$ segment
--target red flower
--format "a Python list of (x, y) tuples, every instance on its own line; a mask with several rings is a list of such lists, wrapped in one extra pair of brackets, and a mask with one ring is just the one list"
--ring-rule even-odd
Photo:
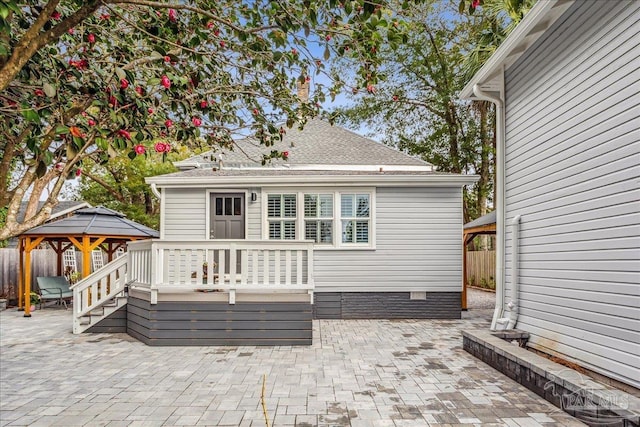
[(370, 93), (375, 94), (376, 90), (375, 86), (371, 84), (369, 84), (368, 86), (367, 84), (366, 90)]
[(111, 107), (114, 108), (118, 105), (118, 101), (117, 100), (114, 96), (110, 96), (108, 102)]
[(82, 174), (82, 169), (80, 168), (78, 168), (75, 173), (76, 177), (80, 177)]
[(479, 5), (480, 7), (480, 0), (473, 0), (472, 5), (472, 6), (474, 9), (478, 7)]
[(210, 29), (212, 29), (214, 27), (214, 23), (213, 21), (209, 21), (207, 24), (207, 28)]
[(134, 150), (137, 155), (141, 155), (145, 153), (146, 151), (146, 150), (145, 146), (141, 144), (136, 144), (138, 145), (134, 146)]
[(156, 152), (160, 153), (167, 152), (171, 151), (171, 147), (169, 143), (168, 143), (159, 142), (155, 144), (154, 148)]
[(305, 80), (306, 82), (310, 82), (311, 79), (310, 76), (306, 76)]
[(177, 13), (175, 9), (169, 9), (168, 15), (171, 22), (176, 22), (177, 18)]
[(64, 163), (56, 163), (55, 166), (55, 170), (59, 172), (60, 172), (64, 169), (65, 165)]
[(125, 79), (121, 79), (120, 81), (120, 85), (121, 89), (124, 89), (128, 88), (129, 84), (129, 82)]
[(201, 126), (202, 122), (202, 120), (201, 119), (197, 117), (193, 117), (192, 120), (193, 125), (197, 127)]
[(90, 33), (87, 37), (88, 42), (92, 44), (95, 43), (96, 39), (95, 40), (95, 35), (92, 33)]
[(164, 62), (168, 62), (167, 63), (171, 62), (171, 60), (170, 56), (166, 55), (168, 56), (164, 56)]
[(128, 140), (132, 139), (131, 138), (130, 133), (126, 130), (122, 129), (118, 131), (118, 136), (119, 136)]
[(139, 86), (138, 85), (135, 89), (135, 92), (142, 96), (144, 93), (143, 88)]
[(220, 46), (223, 50), (226, 46), (226, 44), (224, 40), (221, 40), (220, 42)]
[(39, 97), (41, 97), (45, 96), (45, 94), (43, 90), (41, 89), (35, 89), (34, 92), (35, 95)]
[(173, 125), (173, 124), (172, 120), (168, 119), (164, 123), (167, 128), (171, 128)]
[(282, 135), (286, 134), (286, 129), (283, 127), (282, 126), (279, 130), (280, 135)]
[(399, 97), (397, 95), (393, 95), (393, 98), (392, 96), (393, 101), (398, 101)]
[(292, 55), (296, 56), (297, 54), (298, 56), (298, 52), (294, 47), (291, 51)]
[(253, 115), (257, 116), (259, 113), (258, 109), (254, 109), (253, 111)]
[(161, 85), (167, 89), (169, 89), (171, 86), (171, 82), (169, 78), (165, 75), (163, 75), (161, 79)]
[(214, 36), (217, 37), (220, 35), (220, 31), (219, 29), (215, 29), (214, 32)]
[(286, 159), (288, 159), (289, 155), (289, 152), (287, 151), (285, 151), (281, 154), (283, 154), (283, 158)]
[(106, 20), (110, 19), (110, 15), (107, 13), (105, 13), (100, 16), (101, 21), (102, 20)]
[(153, 114), (154, 112), (153, 108), (148, 108), (147, 110), (149, 114)]
[(51, 18), (55, 20), (60, 20), (61, 18), (61, 14), (57, 11), (55, 11), (51, 14)]
[(68, 34), (73, 35), (75, 31), (74, 28), (70, 28), (67, 30)]
[(204, 100), (200, 102), (200, 108), (204, 109), (207, 108), (208, 104), (206, 100)]
[(331, 40), (331, 36), (330, 35), (326, 35), (325, 38), (326, 41), (330, 41)]
[(89, 119), (87, 122), (88, 125), (90, 126), (94, 126), (96, 125), (96, 121), (92, 119)]

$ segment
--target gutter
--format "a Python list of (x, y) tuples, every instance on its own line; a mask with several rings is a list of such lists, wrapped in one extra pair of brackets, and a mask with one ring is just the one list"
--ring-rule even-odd
[(379, 187), (403, 186), (410, 187), (423, 187), (428, 186), (441, 187), (450, 186), (454, 187), (473, 184), (480, 178), (476, 175), (420, 174), (392, 174), (386, 175), (382, 174), (370, 175), (314, 175), (310, 173), (303, 175), (251, 175), (203, 176), (197, 177), (163, 176), (151, 177), (144, 179), (149, 185), (156, 185), (165, 188), (219, 188), (225, 186), (255, 186), (259, 184), (262, 187), (289, 185), (302, 186), (335, 185), (347, 185), (362, 184), (375, 185)]
[(496, 305), (490, 329), (495, 330), (499, 319), (503, 319), (504, 305), (504, 241), (505, 195), (504, 177), (505, 155), (504, 150), (505, 132), (505, 121), (504, 102), (502, 98), (502, 88), (499, 95), (495, 96), (481, 90), (478, 84), (473, 85), (473, 93), (477, 99), (491, 102), (495, 104), (496, 108), (496, 130), (495, 134), (496, 140), (496, 230)]

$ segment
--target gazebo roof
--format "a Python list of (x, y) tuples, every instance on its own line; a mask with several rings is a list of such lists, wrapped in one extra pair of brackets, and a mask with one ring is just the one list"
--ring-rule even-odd
[(466, 224), (463, 227), (465, 230), (473, 228), (492, 225), (496, 225), (496, 211), (493, 211)]
[(22, 236), (78, 236), (85, 235), (98, 236), (148, 238), (155, 238), (159, 237), (159, 233), (155, 230), (130, 220), (122, 213), (100, 206), (77, 210), (73, 216), (54, 222), (41, 225), (33, 228), (23, 233)]

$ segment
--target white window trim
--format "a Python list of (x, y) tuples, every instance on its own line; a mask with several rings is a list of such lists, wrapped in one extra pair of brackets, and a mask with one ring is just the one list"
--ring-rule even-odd
[[(262, 228), (261, 235), (263, 240), (269, 240), (268, 226), (269, 222), (267, 209), (268, 201), (268, 195), (273, 194), (297, 194), (296, 240), (304, 240), (304, 194), (333, 194), (334, 198), (333, 209), (333, 244), (319, 243), (314, 244), (314, 250), (375, 250), (377, 229), (376, 222), (376, 187), (345, 187), (341, 188), (321, 187), (310, 187), (302, 189), (293, 189), (290, 187), (282, 187), (264, 188), (263, 186), (261, 193), (262, 200), (261, 207), (261, 222)], [(370, 214), (369, 243), (342, 243), (341, 208), (341, 194), (370, 194)]]
[(207, 189), (205, 197), (205, 240), (220, 240), (218, 239), (210, 239), (211, 205), (210, 201), (212, 193), (219, 194), (244, 194), (244, 218), (245, 238), (241, 240), (248, 240), (248, 211), (247, 213), (249, 202), (249, 191), (244, 189), (233, 190), (227, 189), (222, 190), (214, 189)]
[[(315, 243), (315, 247), (334, 247), (336, 244), (336, 231), (335, 227), (337, 223), (335, 216), (335, 204), (336, 198), (335, 191), (329, 190), (324, 191), (312, 192), (309, 191), (299, 192), (297, 197), (302, 197), (302, 204), (303, 204), (301, 212), (302, 215), (300, 223), (302, 230), (301, 237), (306, 238), (306, 228), (305, 221), (309, 219), (313, 221), (331, 221), (332, 225), (332, 243)], [(331, 217), (305, 217), (304, 204), (304, 195), (332, 195), (332, 208), (333, 206)], [(319, 205), (318, 207), (318, 213), (319, 211)]]
[[(295, 225), (295, 233), (296, 239), (292, 240), (301, 240), (299, 227), (300, 209), (299, 197), (297, 191), (284, 191), (279, 193), (273, 192), (269, 192), (263, 199), (263, 213), (266, 219), (263, 229), (264, 230), (263, 234), (266, 240), (270, 240), (293, 241), (290, 239), (269, 239), (269, 223), (272, 221), (277, 221), (281, 223), (281, 232), (283, 235), (284, 231), (282, 223), (286, 221), (293, 221)], [(270, 218), (268, 215), (268, 195), (278, 195), (282, 196), (289, 195), (294, 195), (296, 198), (296, 217), (284, 217)], [(281, 197), (281, 214), (284, 207), (284, 199)]]

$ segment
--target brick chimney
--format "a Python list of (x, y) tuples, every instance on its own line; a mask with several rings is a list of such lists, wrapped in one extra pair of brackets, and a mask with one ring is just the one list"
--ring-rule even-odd
[(299, 98), (302, 102), (307, 102), (309, 98), (309, 82), (305, 81), (306, 82), (300, 82), (298, 79), (297, 86), (297, 94)]

